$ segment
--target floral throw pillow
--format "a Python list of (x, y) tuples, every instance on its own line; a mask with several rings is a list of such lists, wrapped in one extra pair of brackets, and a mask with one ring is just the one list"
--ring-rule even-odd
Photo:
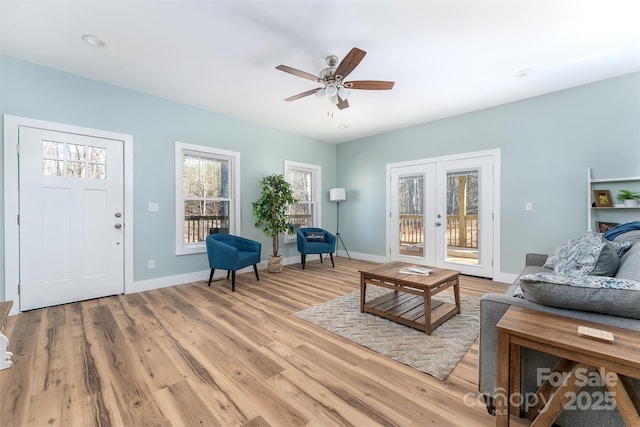
[[(558, 274), (584, 276), (590, 274), (595, 268), (601, 253), (606, 244), (602, 234), (588, 233), (576, 240), (573, 244), (566, 248), (559, 260), (554, 267), (554, 272)], [(610, 274), (615, 274), (615, 270)], [(619, 266), (616, 263), (615, 268)]]

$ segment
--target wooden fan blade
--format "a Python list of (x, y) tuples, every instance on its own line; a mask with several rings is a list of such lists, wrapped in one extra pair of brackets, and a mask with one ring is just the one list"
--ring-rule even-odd
[(346, 99), (342, 99), (339, 95), (338, 98), (339, 102), (337, 103), (337, 107), (341, 110), (349, 107), (349, 104), (347, 100)]
[(294, 75), (317, 82), (319, 80), (317, 76), (311, 74), (291, 67), (284, 65), (279, 65), (274, 68)]
[(344, 85), (345, 87), (350, 89), (367, 90), (389, 90), (393, 88), (395, 82), (387, 81), (360, 80), (362, 81), (357, 81), (345, 82)]
[(344, 58), (340, 63), (335, 71), (335, 75), (339, 76), (343, 79), (353, 71), (362, 60), (366, 54), (366, 52), (354, 47)]
[(285, 101), (293, 101), (310, 95), (314, 94), (319, 90), (322, 88), (317, 88), (297, 94), (292, 96), (285, 99)]

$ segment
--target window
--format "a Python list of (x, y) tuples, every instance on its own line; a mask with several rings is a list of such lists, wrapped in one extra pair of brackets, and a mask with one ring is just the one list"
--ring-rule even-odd
[(176, 251), (177, 255), (206, 252), (204, 240), (210, 233), (220, 233), (233, 234), (240, 229), (240, 210), (239, 173), (240, 153), (207, 147), (176, 142)]
[(306, 227), (321, 227), (320, 217), (321, 207), (321, 166), (315, 165), (285, 161), (284, 166), (284, 174), (286, 181), (291, 184), (294, 196), (299, 202), (289, 207), (288, 215), (290, 224), (292, 224), (294, 235), (285, 235), (285, 242), (291, 243), (296, 241), (295, 233), (299, 228)]
[(78, 178), (100, 179), (102, 180), (106, 179), (106, 148), (89, 146), (64, 142), (59, 142), (44, 140), (43, 144), (42, 165), (43, 175), (48, 176), (73, 177)]

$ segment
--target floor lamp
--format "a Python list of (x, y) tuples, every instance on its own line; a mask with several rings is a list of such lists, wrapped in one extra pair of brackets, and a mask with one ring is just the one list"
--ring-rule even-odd
[(337, 220), (336, 235), (339, 241), (342, 245), (350, 261), (351, 260), (350, 255), (340, 235), (339, 230), (339, 206), (341, 202), (346, 200), (346, 190), (343, 188), (330, 188), (329, 198), (331, 202), (337, 202)]

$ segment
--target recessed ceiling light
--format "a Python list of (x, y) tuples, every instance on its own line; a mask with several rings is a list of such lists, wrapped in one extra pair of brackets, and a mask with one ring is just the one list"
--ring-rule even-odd
[(533, 71), (532, 69), (522, 69), (514, 73), (513, 77), (516, 78), (521, 78), (529, 76)]
[(107, 46), (107, 44), (102, 40), (96, 36), (92, 35), (83, 35), (82, 37), (83, 41), (92, 46), (97, 47), (103, 48)]

